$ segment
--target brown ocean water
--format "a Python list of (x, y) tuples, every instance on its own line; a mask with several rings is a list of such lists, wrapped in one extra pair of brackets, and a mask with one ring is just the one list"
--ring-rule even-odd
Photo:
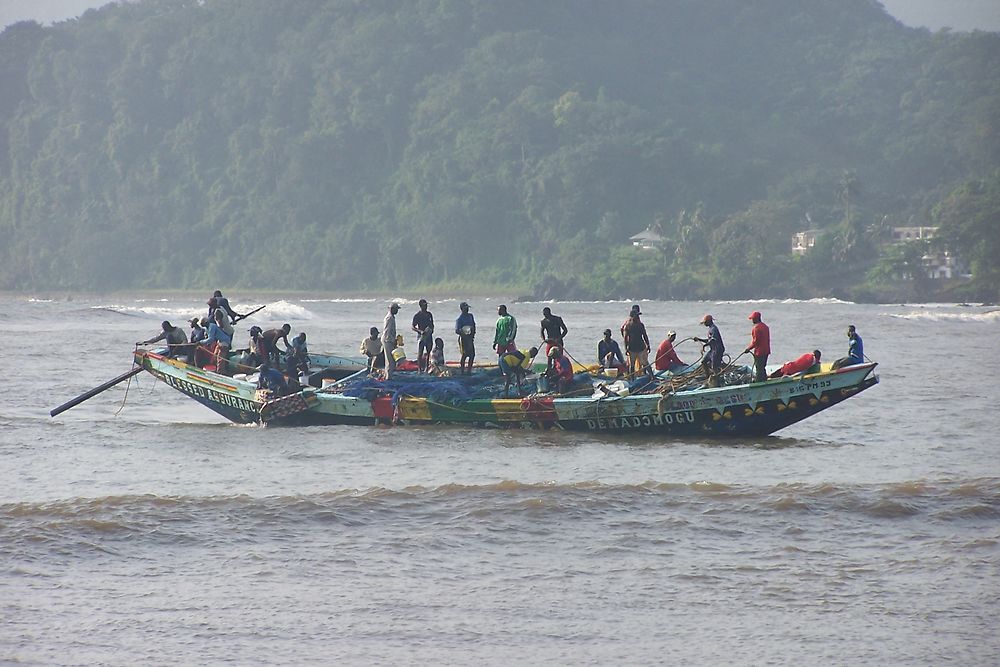
[[(771, 437), (746, 440), (657, 439), (554, 432), (487, 431), (448, 427), (336, 427), (289, 429), (234, 426), (144, 374), (52, 420), (47, 410), (130, 367), (133, 342), (151, 336), (163, 318), (179, 323), (202, 309), (202, 299), (145, 295), (48, 299), (0, 295), (0, 321), (7, 338), (0, 361), (9, 388), (0, 404), (0, 663), (78, 665), (191, 664), (567, 664), (793, 664), (994, 665), (1000, 663), (1000, 384), (989, 371), (1000, 351), (1000, 310), (986, 306), (861, 305), (839, 302), (642, 303), (645, 321), (657, 343), (669, 327), (681, 338), (700, 333), (697, 323), (704, 312), (714, 313), (730, 350), (741, 351), (749, 336), (748, 311), (759, 308), (773, 331), (773, 362), (819, 347), (830, 360), (846, 353), (845, 325), (856, 323), (883, 382), (857, 397)], [(230, 295), (237, 309), (268, 302), (261, 326), (286, 322), (309, 335), (310, 349), (353, 356), (369, 325), (381, 326), (385, 300)], [(580, 360), (590, 360), (602, 329), (618, 329), (629, 303), (549, 303), (571, 328), (566, 347)], [(542, 304), (509, 303), (525, 342), (536, 337)], [(498, 300), (470, 299), (482, 332), (491, 330)], [(457, 299), (430, 303), (443, 334), (458, 312)], [(443, 335), (449, 359), (455, 356), (454, 335)], [(679, 350), (685, 362), (697, 355), (690, 342)], [(488, 335), (480, 334), (480, 354), (489, 353)], [(400, 324), (417, 308), (405, 301)]]

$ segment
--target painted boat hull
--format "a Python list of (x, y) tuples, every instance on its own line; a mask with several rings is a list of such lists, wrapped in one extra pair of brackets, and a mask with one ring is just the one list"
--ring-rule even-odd
[(135, 361), (160, 380), (231, 421), (289, 426), (395, 424), (399, 425), (452, 424), (489, 428), (543, 428), (657, 436), (761, 436), (770, 434), (843, 401), (878, 383), (874, 363), (754, 384), (685, 391), (663, 398), (658, 394), (603, 398), (566, 398), (542, 395), (519, 399), (484, 399), (445, 404), (418, 397), (364, 399), (309, 389), (299, 394), (267, 402), (258, 399), (254, 384), (212, 373), (151, 352), (137, 351)]

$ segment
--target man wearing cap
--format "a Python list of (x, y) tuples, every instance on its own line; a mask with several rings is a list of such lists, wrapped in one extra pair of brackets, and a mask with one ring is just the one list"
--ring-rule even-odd
[(751, 341), (743, 353), (752, 352), (754, 359), (754, 371), (753, 382), (764, 382), (767, 378), (766, 365), (770, 352), (770, 342), (769, 327), (762, 320), (760, 311), (753, 311), (748, 318), (754, 323), (751, 333)]
[(701, 362), (706, 373), (706, 377), (711, 384), (715, 381), (722, 368), (723, 357), (725, 350), (724, 342), (711, 314), (706, 314), (700, 323), (708, 328), (708, 338), (699, 338), (695, 336), (694, 340), (703, 343), (707, 350)]
[(412, 318), (411, 327), (417, 333), (418, 341), (418, 351), (417, 355), (418, 369), (422, 372), (426, 371), (428, 361), (433, 345), (433, 339), (434, 325), (433, 316), (428, 309), (428, 302), (424, 299), (420, 299), (418, 303), (419, 309)]
[(615, 368), (622, 374), (626, 373), (627, 367), (619, 345), (612, 337), (612, 331), (606, 328), (603, 333), (603, 338), (598, 344), (597, 355), (599, 363), (606, 369)]
[(671, 371), (686, 366), (679, 358), (673, 345), (677, 334), (673, 331), (668, 331), (666, 337), (659, 346), (654, 359), (654, 367), (659, 371)]
[(385, 379), (390, 379), (392, 374), (395, 370), (395, 360), (393, 353), (396, 347), (396, 337), (397, 337), (395, 316), (399, 311), (399, 305), (393, 302), (389, 307), (385, 318), (381, 338), (384, 359), (385, 361)]
[[(460, 304), (461, 315), (456, 319), (455, 328), (455, 332), (458, 336), (458, 342), (460, 354), (460, 372), (465, 373), (471, 373), (475, 356), (475, 351), (474, 340), (476, 332), (476, 325), (474, 316), (470, 313), (470, 307), (468, 303), (463, 301)], [(468, 362), (468, 370), (466, 370), (466, 359)]]

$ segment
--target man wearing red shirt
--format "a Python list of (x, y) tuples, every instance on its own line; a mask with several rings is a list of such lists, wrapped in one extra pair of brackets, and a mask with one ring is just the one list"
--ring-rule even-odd
[(821, 353), (819, 350), (815, 350), (811, 353), (806, 353), (794, 360), (786, 363), (779, 369), (770, 375), (770, 379), (783, 376), (789, 376), (808, 371), (820, 363)]
[(754, 323), (751, 333), (751, 341), (743, 353), (752, 352), (754, 359), (754, 371), (753, 382), (762, 382), (766, 380), (766, 365), (770, 352), (770, 340), (769, 327), (763, 323), (760, 311), (753, 311), (748, 318)]
[(661, 343), (658, 348), (654, 361), (655, 368), (659, 371), (672, 370), (686, 366), (678, 357), (673, 345), (676, 335), (675, 331), (669, 331), (666, 338)]

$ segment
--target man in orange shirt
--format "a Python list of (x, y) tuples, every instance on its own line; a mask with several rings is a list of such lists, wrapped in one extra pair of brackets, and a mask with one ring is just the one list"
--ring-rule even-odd
[(743, 353), (752, 352), (754, 359), (754, 373), (753, 382), (762, 382), (767, 379), (766, 370), (766, 365), (770, 352), (770, 340), (769, 327), (762, 322), (762, 317), (760, 311), (753, 311), (748, 318), (754, 323), (751, 333), (751, 341)]

